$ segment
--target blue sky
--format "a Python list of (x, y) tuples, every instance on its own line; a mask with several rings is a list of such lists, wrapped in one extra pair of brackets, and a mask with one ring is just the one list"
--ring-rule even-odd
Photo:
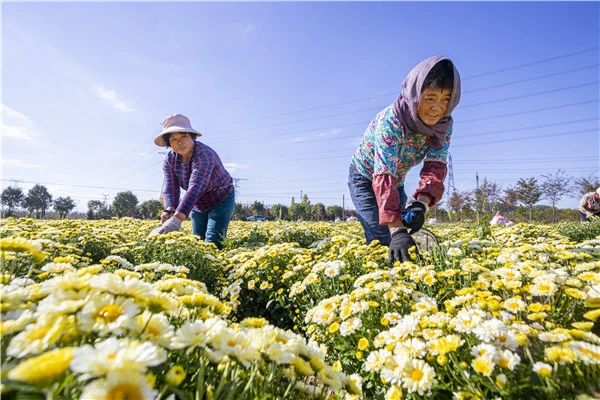
[[(36, 182), (45, 184), (54, 196), (72, 196), (84, 212), (90, 199), (111, 200), (118, 191), (132, 190), (141, 201), (159, 197), (162, 180), (162, 149), (152, 144), (164, 116), (177, 112), (189, 116), (194, 127), (204, 133), (201, 140), (216, 150), (234, 178), (241, 178), (238, 202), (288, 203), (305, 192), (313, 203), (337, 204), (352, 208), (346, 184), (348, 163), (370, 119), (398, 96), (404, 76), (420, 61), (435, 54), (446, 55), (455, 62), (463, 79), (463, 98), (454, 113), (455, 125), (451, 149), (456, 187), (464, 191), (475, 187), (475, 174), (506, 187), (521, 179), (564, 170), (573, 177), (598, 176), (600, 164), (599, 91), (600, 2), (485, 2), (275, 3), (6, 3), (2, 4), (2, 188), (17, 183), (26, 190)], [(405, 183), (409, 195), (416, 189), (420, 166), (410, 172)], [(559, 206), (575, 208), (577, 200), (565, 198)]]

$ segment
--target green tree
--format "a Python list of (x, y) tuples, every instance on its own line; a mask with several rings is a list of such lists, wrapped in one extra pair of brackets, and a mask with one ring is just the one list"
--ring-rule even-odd
[(484, 178), (483, 185), (479, 188), (474, 189), (471, 193), (470, 197), (472, 205), (475, 209), (478, 219), (484, 218), (486, 213), (492, 212), (497, 206), (498, 201), (500, 197), (500, 188), (496, 183), (487, 181), (487, 178)]
[(541, 185), (539, 185), (536, 178), (531, 177), (527, 179), (519, 179), (515, 187), (517, 199), (518, 201), (529, 209), (529, 222), (532, 222), (532, 212), (533, 206), (541, 200), (543, 192), (542, 191)]
[(315, 203), (311, 208), (311, 215), (314, 220), (319, 221), (323, 221), (327, 215), (325, 205), (321, 203)]
[(517, 191), (515, 187), (508, 187), (503, 190), (502, 194), (499, 199), (499, 203), (502, 212), (509, 212), (511, 213), (516, 211), (518, 204)]
[(552, 222), (556, 223), (556, 205), (562, 197), (571, 192), (571, 177), (567, 175), (564, 170), (559, 169), (555, 174), (543, 174), (544, 181), (541, 186), (542, 193), (544, 198), (550, 201), (552, 208)]
[(54, 210), (58, 213), (59, 219), (63, 219), (65, 217), (75, 208), (76, 204), (72, 198), (68, 197), (59, 197), (54, 200)]
[(344, 215), (344, 211), (342, 207), (337, 205), (331, 205), (333, 206), (328, 206), (326, 209), (326, 213), (327, 215), (330, 219), (334, 219), (338, 218), (343, 219)]
[(45, 214), (47, 209), (51, 206), (52, 202), (52, 195), (48, 191), (46, 187), (42, 185), (37, 184), (29, 190), (25, 201), (26, 207), (31, 213), (36, 212), (36, 218), (45, 218)]
[(596, 176), (591, 176), (586, 177), (581, 177), (575, 180), (574, 185), (574, 189), (572, 197), (579, 199), (580, 198), (587, 193), (595, 191), (600, 185), (600, 178)]
[(448, 200), (448, 206), (450, 211), (454, 213), (459, 213), (460, 217), (460, 220), (462, 220), (464, 210), (469, 206), (470, 198), (469, 193), (459, 191), (455, 189), (451, 194)]
[(264, 216), (266, 210), (264, 204), (264, 203), (258, 201), (254, 201), (252, 205), (250, 207), (253, 216)]
[(283, 220), (287, 219), (288, 215), (288, 207), (282, 204), (275, 204), (270, 207), (269, 211), (272, 216), (277, 220)]
[(117, 216), (117, 217), (121, 218), (126, 216), (131, 217), (135, 216), (136, 212), (136, 208), (138, 204), (138, 200), (136, 196), (130, 191), (118, 192), (113, 201), (112, 208)]
[(231, 217), (235, 220), (240, 220), (244, 221), (251, 213), (250, 209), (246, 206), (240, 203), (236, 203), (234, 209), (233, 217)]
[(88, 202), (88, 210), (86, 214), (87, 219), (92, 220), (107, 219), (112, 217), (112, 211), (102, 202), (98, 200), (92, 200)]
[(20, 187), (10, 187), (10, 186), (3, 190), (1, 195), (1, 199), (2, 205), (8, 207), (8, 213), (4, 216), (10, 216), (13, 214), (13, 210), (19, 207), (23, 202), (25, 198), (25, 195)]
[(158, 200), (148, 200), (141, 203), (139, 207), (139, 214), (142, 219), (158, 219), (163, 208), (162, 203)]

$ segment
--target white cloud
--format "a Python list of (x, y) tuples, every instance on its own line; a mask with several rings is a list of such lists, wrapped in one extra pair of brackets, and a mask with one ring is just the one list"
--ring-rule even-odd
[(35, 164), (29, 163), (20, 159), (14, 158), (7, 158), (3, 157), (2, 162), (3, 166), (19, 168), (45, 168), (48, 166), (37, 164)]
[(154, 156), (152, 155), (147, 153), (141, 152), (139, 152), (138, 155), (138, 157), (143, 158), (151, 158)]
[(341, 129), (337, 128), (327, 131), (321, 132), (317, 135), (320, 137), (325, 137), (339, 135), (337, 134), (341, 133)]
[(223, 163), (224, 167), (230, 172), (235, 172), (238, 170), (243, 169), (247, 169), (250, 167), (246, 164), (232, 163)]
[(106, 100), (112, 107), (120, 111), (125, 112), (130, 112), (135, 110), (127, 101), (121, 100), (117, 94), (115, 90), (108, 89), (100, 85), (96, 85), (95, 89), (95, 93), (102, 99)]
[(252, 33), (256, 31), (256, 26), (252, 23), (246, 23), (243, 28), (244, 32), (247, 33)]
[(3, 138), (8, 138), (20, 140), (31, 140), (42, 135), (30, 118), (23, 114), (3, 104), (0, 105), (2, 117), (1, 129)]
[(306, 139), (305, 137), (295, 137), (297, 138), (293, 138), (291, 141), (295, 143), (301, 143), (307, 140)]

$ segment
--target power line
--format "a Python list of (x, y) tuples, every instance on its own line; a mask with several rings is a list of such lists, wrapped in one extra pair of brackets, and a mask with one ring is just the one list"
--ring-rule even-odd
[(529, 82), (545, 78), (583, 70), (592, 68), (600, 66), (600, 64), (596, 63), (589, 65), (585, 66), (561, 71), (552, 73), (545, 74), (534, 77), (507, 82), (483, 87), (474, 89), (470, 89), (463, 92), (464, 93), (470, 93), (503, 87), (516, 84)]
[[(243, 128), (242, 131), (249, 131), (262, 129), (270, 127), (293, 124), (337, 117), (347, 115), (352, 115), (366, 112), (381, 111), (390, 104), (386, 104), (381, 106), (326, 115), (288, 121), (279, 122), (267, 125), (262, 125), (257, 127)], [(575, 85), (542, 91), (534, 93), (530, 93), (523, 95), (514, 96), (475, 103), (460, 106), (461, 109), (503, 102), (531, 97), (562, 91), (588, 86), (600, 83), (600, 81), (596, 80)], [(278, 134), (273, 136), (286, 136), (290, 134), (302, 133), (302, 131), (297, 132)], [(326, 128), (320, 130), (335, 129), (336, 127)], [(346, 125), (338, 125), (337, 127), (342, 127)], [(349, 125), (356, 125), (353, 123)], [(225, 129), (227, 132), (229, 129)]]
[[(211, 128), (235, 125), (243, 123), (263, 121), (263, 120), (292, 115), (307, 112), (320, 110), (325, 108), (329, 108), (337, 106), (350, 104), (382, 97), (395, 94), (398, 95), (400, 91), (393, 91), (374, 96), (370, 96), (341, 102), (328, 104), (304, 109), (281, 113), (258, 118), (232, 122), (225, 124), (213, 125)], [(600, 47), (596, 46), (596, 47), (543, 59), (500, 69), (486, 72), (466, 77), (461, 77), (461, 80), (466, 80), (494, 74), (507, 71), (556, 60), (570, 57), (594, 51)], [(210, 129), (211, 125), (204, 129)], [(590, 68), (588, 67), (584, 67), (580, 69)], [(476, 89), (480, 91), (485, 89)], [(552, 77), (553, 74), (547, 75)], [(536, 80), (540, 78), (532, 78)]]
[(540, 92), (530, 93), (523, 95), (515, 96), (499, 99), (486, 101), (477, 103), (469, 104), (461, 106), (461, 109), (473, 107), (478, 106), (491, 104), (525, 98), (537, 96), (545, 94), (553, 93), (583, 87), (594, 85), (597, 85), (600, 81), (593, 81), (576, 85), (543, 91)]
[[(61, 186), (68, 187), (91, 188), (97, 189), (118, 190), (131, 191), (144, 192), (159, 193), (161, 192), (156, 190), (140, 189), (135, 189), (125, 188), (113, 187), (97, 186), (87, 185), (67, 184), (44, 182), (25, 181), (23, 180), (19, 182), (25, 183), (36, 184), (46, 185)], [(8, 179), (2, 179), (2, 181), (8, 181)]]
[(522, 111), (511, 113), (505, 114), (501, 114), (466, 120), (461, 120), (460, 123), (466, 123), (479, 121), (497, 118), (501, 118), (511, 116), (540, 112), (569, 107), (588, 104), (596, 103), (600, 100), (599, 99), (589, 100), (555, 106), (541, 108), (537, 109)]
[(565, 54), (544, 59), (526, 63), (514, 66), (491, 71), (484, 73), (473, 75), (462, 79), (470, 79), (477, 78), (489, 75), (508, 71), (525, 67), (539, 64), (547, 62), (570, 57), (598, 50), (598, 46), (579, 51)]

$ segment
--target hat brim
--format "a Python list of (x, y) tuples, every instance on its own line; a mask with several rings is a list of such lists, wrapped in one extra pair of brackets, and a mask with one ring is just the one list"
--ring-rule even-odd
[(160, 147), (166, 147), (167, 145), (166, 141), (165, 141), (163, 135), (173, 133), (179, 132), (177, 133), (192, 133), (202, 137), (202, 133), (199, 132), (190, 127), (176, 126), (171, 126), (158, 134), (154, 140), (155, 144)]

